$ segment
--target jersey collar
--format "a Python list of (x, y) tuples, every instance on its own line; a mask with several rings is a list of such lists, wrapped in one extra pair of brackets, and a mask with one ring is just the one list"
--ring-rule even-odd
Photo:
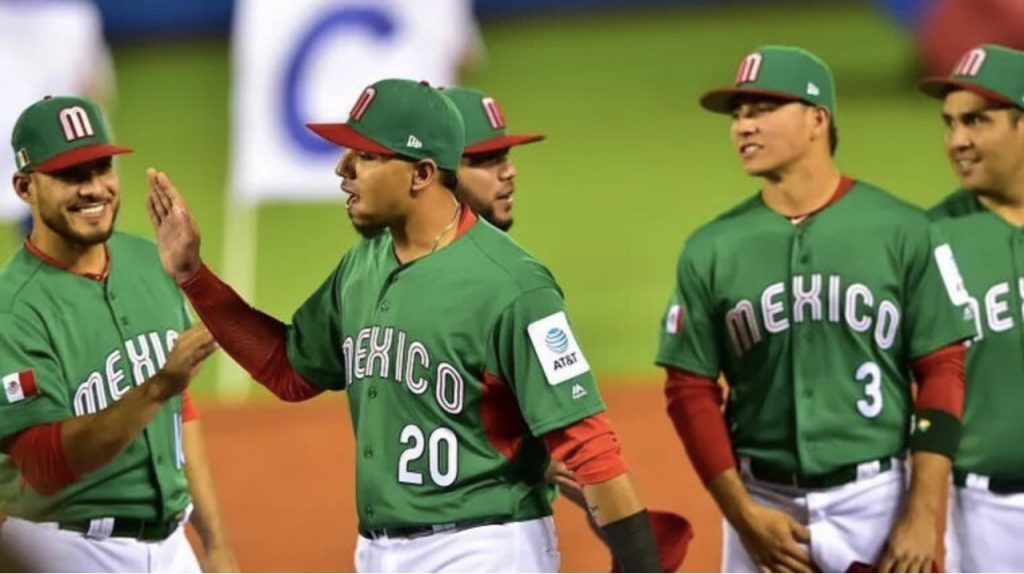
[(786, 218), (795, 225), (799, 225), (812, 216), (818, 214), (834, 204), (844, 197), (852, 188), (857, 181), (845, 175), (841, 175), (839, 182), (828, 202), (819, 208), (811, 212), (797, 216)]
[(69, 270), (69, 266), (49, 256), (32, 243), (30, 239), (26, 238), (24, 244), (27, 251), (40, 260), (45, 263), (64, 271), (67, 271), (84, 278), (100, 282), (104, 282), (107, 278), (109, 274), (110, 260), (109, 250), (106, 244), (104, 244), (105, 260), (106, 260), (103, 271), (99, 274), (74, 272)]
[(478, 216), (474, 213), (470, 207), (464, 203), (461, 204), (462, 209), (459, 222), (458, 223), (454, 239), (457, 239), (468, 233), (471, 228), (475, 225), (478, 220)]

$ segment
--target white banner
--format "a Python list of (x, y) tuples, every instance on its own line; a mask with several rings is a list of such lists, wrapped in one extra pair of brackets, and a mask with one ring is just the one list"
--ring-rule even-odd
[(397, 77), (428, 81), (433, 85), (455, 85), (460, 65), (478, 49), (478, 35), (470, 0), (240, 0), (234, 5), (231, 188), (236, 199), (252, 204), (268, 200), (307, 200), (342, 199), (338, 178), (333, 173), (341, 151), (304, 128), (307, 122), (343, 122), (362, 88), (382, 78)]

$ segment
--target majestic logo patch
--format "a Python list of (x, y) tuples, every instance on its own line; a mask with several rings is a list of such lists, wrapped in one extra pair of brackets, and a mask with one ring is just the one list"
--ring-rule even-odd
[(7, 402), (12, 403), (21, 401), (38, 393), (38, 389), (35, 380), (34, 372), (32, 369), (9, 374), (0, 379), (2, 383)]
[(69, 142), (78, 139), (94, 135), (94, 130), (89, 117), (85, 109), (80, 106), (72, 106), (61, 110), (58, 114), (58, 118), (65, 138)]
[(581, 385), (577, 383), (572, 386), (572, 396), (573, 400), (577, 400), (587, 395), (587, 391)]
[(413, 135), (410, 135), (407, 140), (406, 146), (410, 148), (419, 149), (423, 147), (423, 145), (420, 140)]
[(589, 365), (582, 353), (568, 323), (566, 314), (560, 311), (529, 324), (527, 330), (536, 355), (543, 369), (546, 379), (550, 385), (557, 385), (589, 371)]

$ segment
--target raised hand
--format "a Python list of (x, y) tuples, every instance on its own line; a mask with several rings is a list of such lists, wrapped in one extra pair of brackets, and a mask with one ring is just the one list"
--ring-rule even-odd
[(180, 335), (173, 348), (164, 366), (157, 374), (163, 387), (164, 393), (168, 398), (184, 391), (197, 373), (203, 362), (219, 347), (203, 323), (190, 328)]
[(147, 196), (147, 208), (154, 226), (162, 265), (165, 271), (180, 284), (192, 277), (201, 268), (200, 248), (201, 240), (199, 230), (189, 211), (187, 204), (165, 173), (149, 168), (146, 172), (150, 190)]

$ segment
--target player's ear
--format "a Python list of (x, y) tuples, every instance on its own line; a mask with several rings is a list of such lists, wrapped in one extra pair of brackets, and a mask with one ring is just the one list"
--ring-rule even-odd
[(15, 192), (21, 200), (28, 204), (32, 205), (32, 193), (33, 183), (30, 175), (18, 171), (13, 174), (12, 183)]
[(414, 194), (418, 193), (431, 185), (436, 180), (440, 177), (440, 171), (436, 163), (432, 159), (427, 159), (416, 162), (412, 171), (412, 184), (411, 188)]

